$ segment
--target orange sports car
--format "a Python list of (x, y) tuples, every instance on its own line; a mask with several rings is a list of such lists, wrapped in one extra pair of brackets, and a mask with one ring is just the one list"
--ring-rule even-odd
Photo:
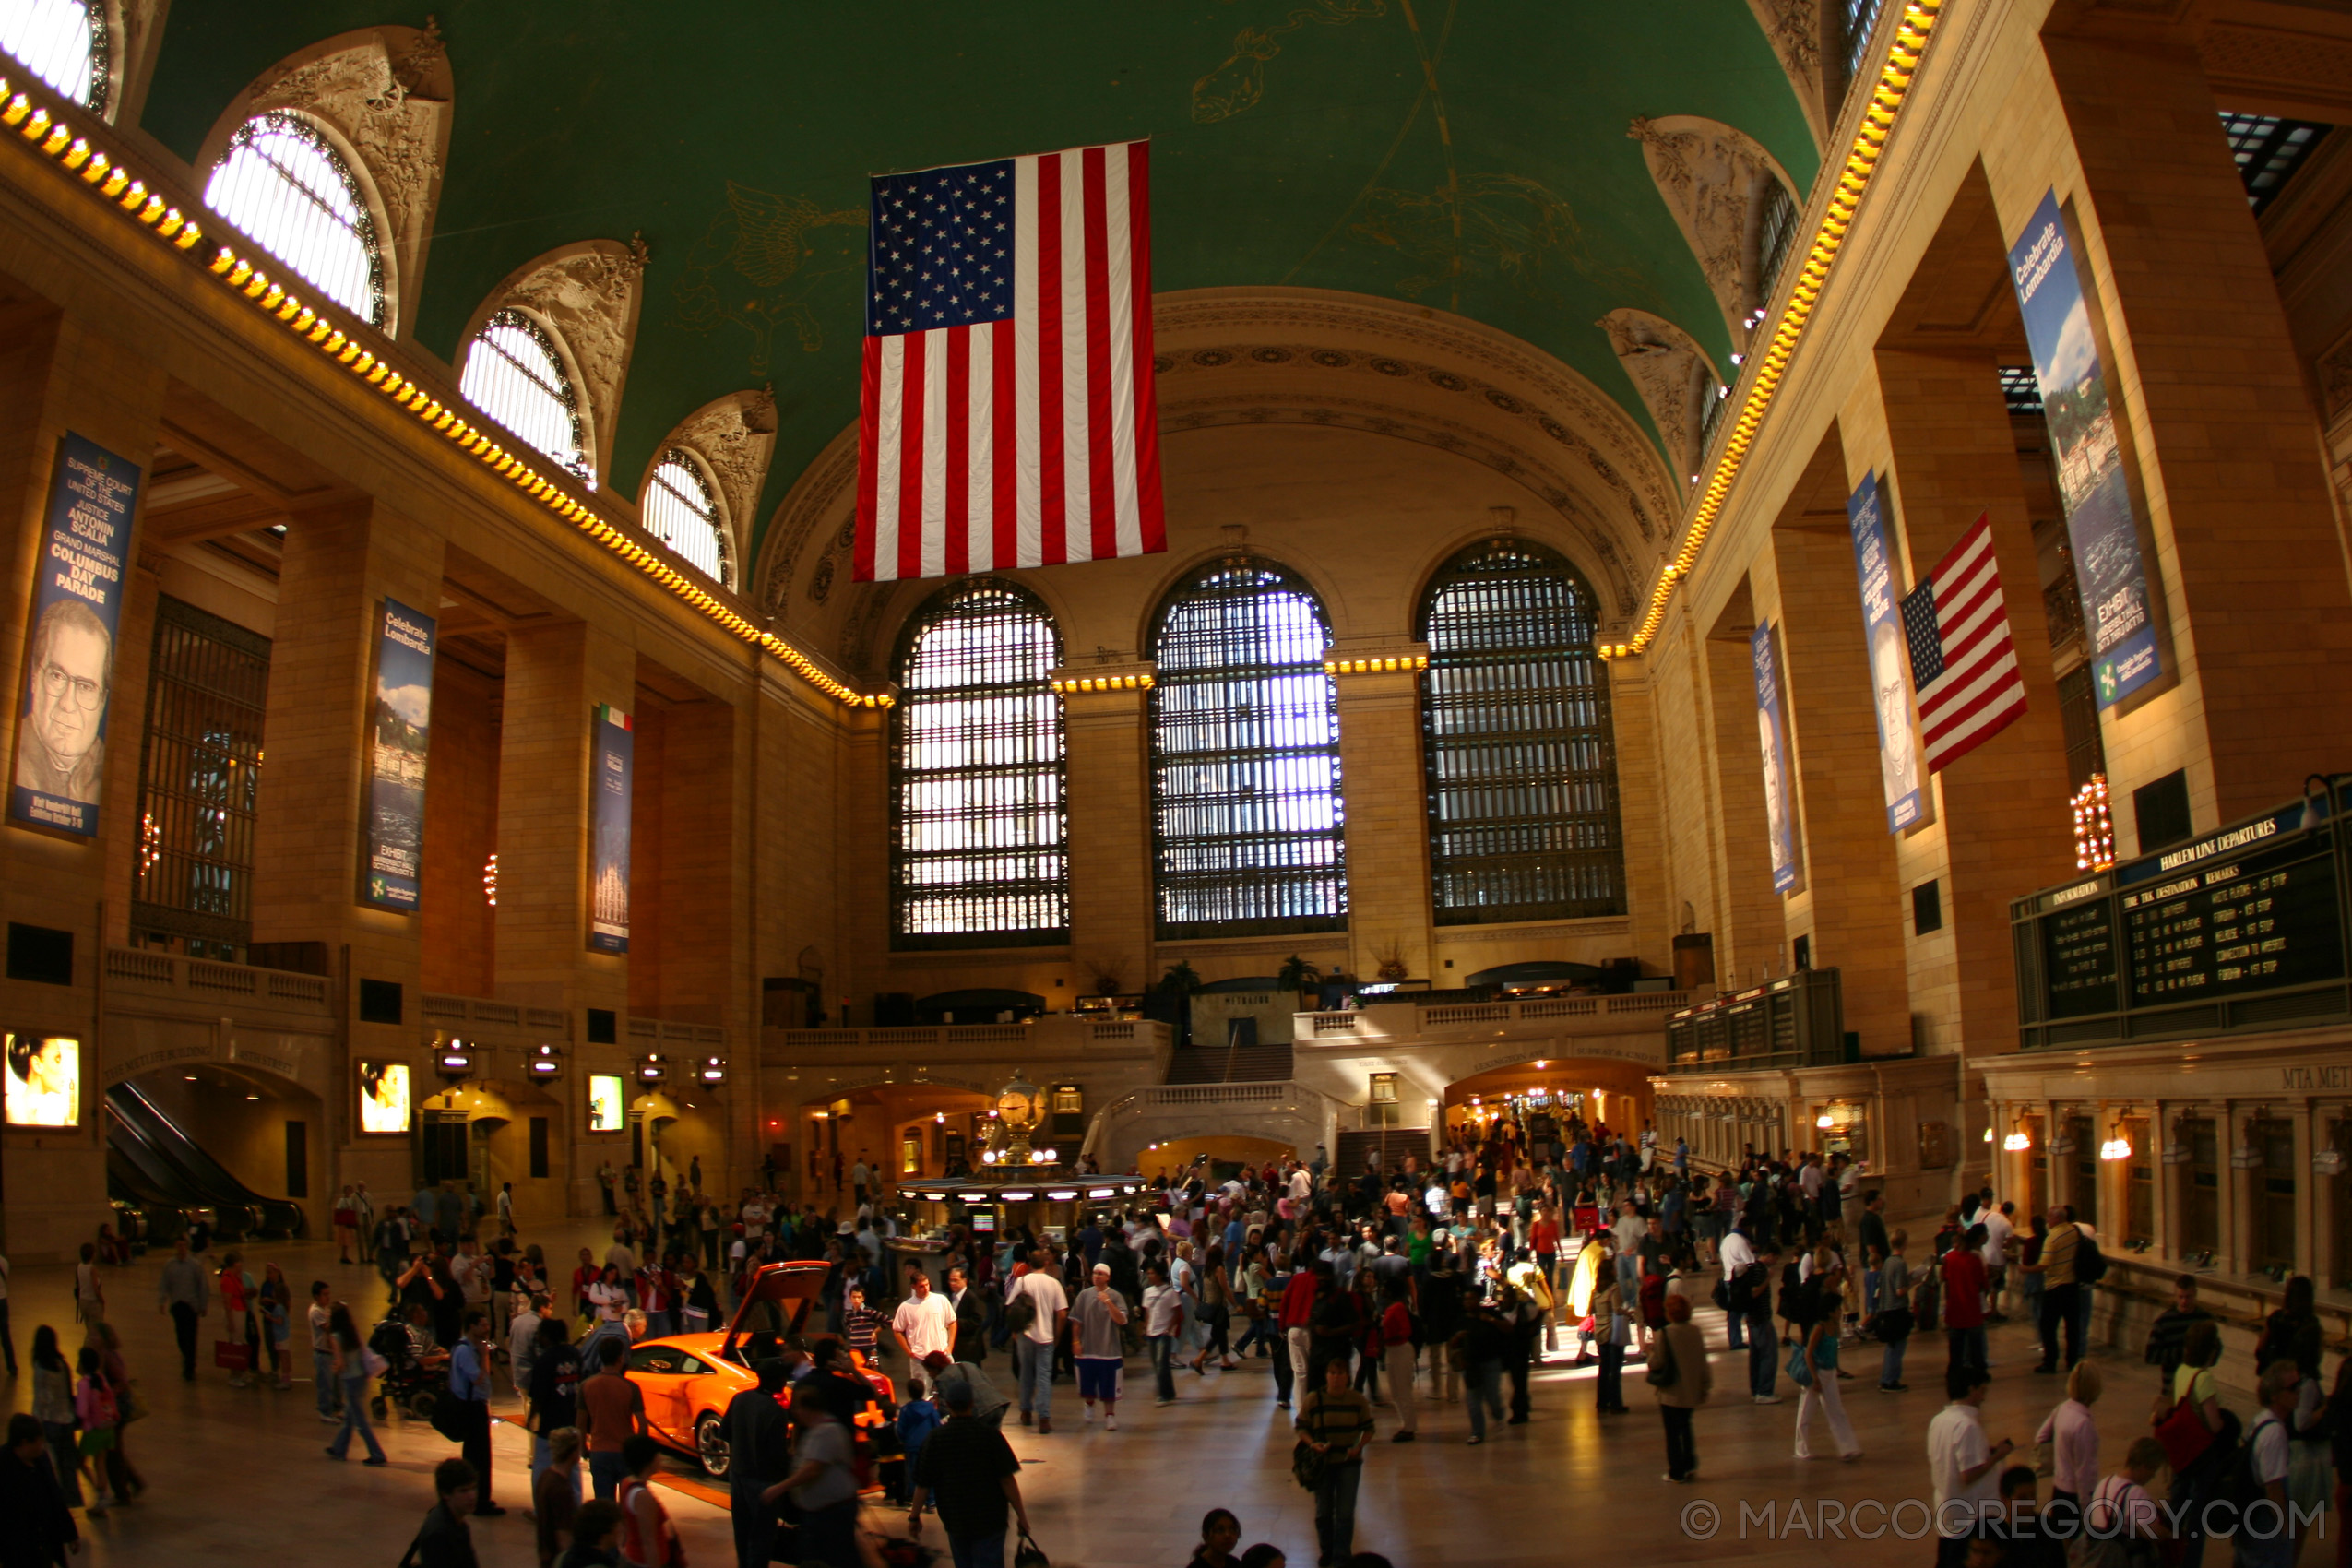
[[(661, 1443), (696, 1458), (708, 1475), (724, 1480), (731, 1462), (724, 1414), (735, 1395), (758, 1386), (753, 1363), (772, 1354), (782, 1337), (801, 1334), (826, 1280), (828, 1265), (822, 1261), (800, 1260), (764, 1265), (752, 1278), (725, 1332), (688, 1334), (645, 1341), (631, 1348), (625, 1360), (625, 1375), (642, 1391), (649, 1432)], [(877, 1401), (859, 1421), (861, 1446), (868, 1425), (895, 1407), (892, 1381), (853, 1352), (858, 1370), (874, 1388)]]

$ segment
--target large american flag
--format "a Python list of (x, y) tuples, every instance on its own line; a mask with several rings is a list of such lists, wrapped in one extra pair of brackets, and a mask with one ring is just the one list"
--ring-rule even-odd
[(1930, 771), (1941, 770), (2026, 713), (2026, 698), (2001, 588), (1989, 517), (1981, 515), (1932, 572), (1901, 600), (1926, 759)]
[(1146, 143), (1139, 141), (873, 178), (861, 402), (856, 580), (886, 581), (1144, 554), (1165, 550), (1153, 383)]

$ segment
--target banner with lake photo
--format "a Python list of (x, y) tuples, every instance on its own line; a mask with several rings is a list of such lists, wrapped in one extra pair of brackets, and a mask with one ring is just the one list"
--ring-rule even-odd
[(141, 468), (70, 432), (61, 437), (42, 523), (7, 814), (16, 823), (89, 838), (98, 832), (112, 684), (135, 505), (141, 478)]
[(1856, 557), (1881, 754), (1883, 788), (1889, 833), (1900, 832), (1923, 819), (1927, 803), (1914, 728), (1899, 605), (1902, 589), (1895, 577), (1895, 564), (1886, 533), (1883, 488), (1874, 472), (1853, 492), (1847, 504), (1849, 529)]
[(628, 951), (630, 850), (634, 742), (630, 716), (605, 704), (597, 709), (592, 747), (591, 848), (590, 876), (591, 909), (588, 945), (594, 951), (624, 955)]
[(1796, 817), (1781, 695), (1776, 630), (1768, 621), (1756, 628), (1751, 640), (1767, 817), (1766, 824), (1775, 892), (1786, 895), (1798, 887), (1800, 877)]
[(420, 905), (422, 837), (435, 630), (435, 620), (386, 598), (380, 632), (373, 711), (371, 764), (364, 828), (362, 903), (406, 912)]
[(2162, 675), (2150, 589), (2109, 393), (2109, 376), (2099, 351), (2055, 190), (2045, 195), (2009, 256), (2050, 440), (2052, 463), (2074, 564), (2098, 707), (2108, 708)]

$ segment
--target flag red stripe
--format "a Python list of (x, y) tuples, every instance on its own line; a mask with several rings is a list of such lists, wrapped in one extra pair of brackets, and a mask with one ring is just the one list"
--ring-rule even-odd
[(1032, 219), (1037, 257), (1037, 314), (1040, 540), (1040, 564), (1063, 564), (1067, 560), (1063, 372), (1061, 200), (1061, 153), (1038, 159), (1036, 211)]
[(1934, 743), (1925, 746), (1931, 772), (1939, 769), (2024, 716), (2026, 710), (2026, 696), (2021, 685), (2008, 683), (1993, 688), (1988, 695), (1994, 699), (1981, 706), (1968, 722), (1944, 732)]
[(1110, 294), (1105, 148), (1098, 147), (1084, 150), (1081, 166), (1087, 381), (1087, 432), (1089, 457), (1091, 559), (1113, 559), (1119, 554), (1115, 493), (1112, 470), (1112, 388), (1111, 384)]
[(923, 469), (922, 454), (926, 399), (924, 396), (926, 335), (911, 331), (902, 337), (904, 362), (900, 402), (904, 434), (900, 445), (898, 521), (897, 576), (903, 580), (921, 576)]
[(1134, 445), (1142, 551), (1149, 553), (1162, 551), (1166, 548), (1158, 444), (1153, 339), (1148, 188), (1148, 142), (1129, 143), (1129, 195), (1133, 347)]
[(992, 324), (993, 344), (991, 358), (993, 384), (991, 431), (993, 440), (992, 481), (993, 484), (992, 529), (994, 554), (992, 570), (1006, 570), (1019, 565), (1017, 538), (1017, 420), (1016, 416), (1016, 323), (1009, 317)]
[(944, 572), (952, 576), (969, 571), (969, 496), (970, 328), (952, 328), (947, 337), (944, 493)]
[(861, 400), (859, 520), (854, 540), (853, 580), (866, 582), (873, 581), (876, 529), (876, 492), (878, 474), (876, 445), (880, 422), (880, 374), (883, 339), (869, 335), (863, 341)]
[(2013, 656), (2013, 645), (2005, 632), (1999, 644), (1988, 651), (1989, 656), (1958, 678), (1949, 681), (1951, 701), (1923, 702), (1921, 717), (1922, 737), (1930, 742), (2017, 683), (2012, 670), (2008, 679), (1996, 681), (1964, 702), (1957, 695), (1993, 669), (2004, 653)]

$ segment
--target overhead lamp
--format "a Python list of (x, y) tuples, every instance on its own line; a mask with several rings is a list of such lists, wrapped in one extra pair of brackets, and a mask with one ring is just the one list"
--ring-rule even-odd
[(727, 1065), (723, 1059), (715, 1055), (705, 1058), (696, 1071), (696, 1075), (704, 1084), (715, 1086), (724, 1082), (727, 1073)]
[(473, 1046), (461, 1039), (450, 1039), (437, 1036), (434, 1050), (435, 1071), (444, 1079), (455, 1082), (471, 1076), (475, 1066)]
[(552, 1043), (540, 1042), (526, 1059), (525, 1069), (527, 1077), (534, 1081), (552, 1081), (562, 1075), (562, 1051)]
[(2022, 1123), (2019, 1123), (2012, 1133), (2005, 1137), (2002, 1144), (2004, 1150), (2011, 1152), (2022, 1152), (2031, 1149), (2031, 1137), (2022, 1129)]
[(1982, 1137), (1984, 1142), (1989, 1143), (1993, 1142), (1993, 1132), (1989, 1126), (1983, 1133)]
[(2104, 1161), (2119, 1161), (2131, 1159), (2133, 1153), (2132, 1146), (2124, 1132), (2122, 1123), (2119, 1120), (2111, 1130), (2111, 1135), (2101, 1143), (2098, 1158)]
[(1823, 1111), (1817, 1117), (1814, 1124), (1818, 1130), (1828, 1131), (1834, 1127), (1835, 1123), (1833, 1117), (1827, 1111)]
[(647, 1054), (636, 1068), (636, 1075), (640, 1081), (650, 1084), (657, 1084), (666, 1080), (669, 1071), (667, 1059), (659, 1052)]

